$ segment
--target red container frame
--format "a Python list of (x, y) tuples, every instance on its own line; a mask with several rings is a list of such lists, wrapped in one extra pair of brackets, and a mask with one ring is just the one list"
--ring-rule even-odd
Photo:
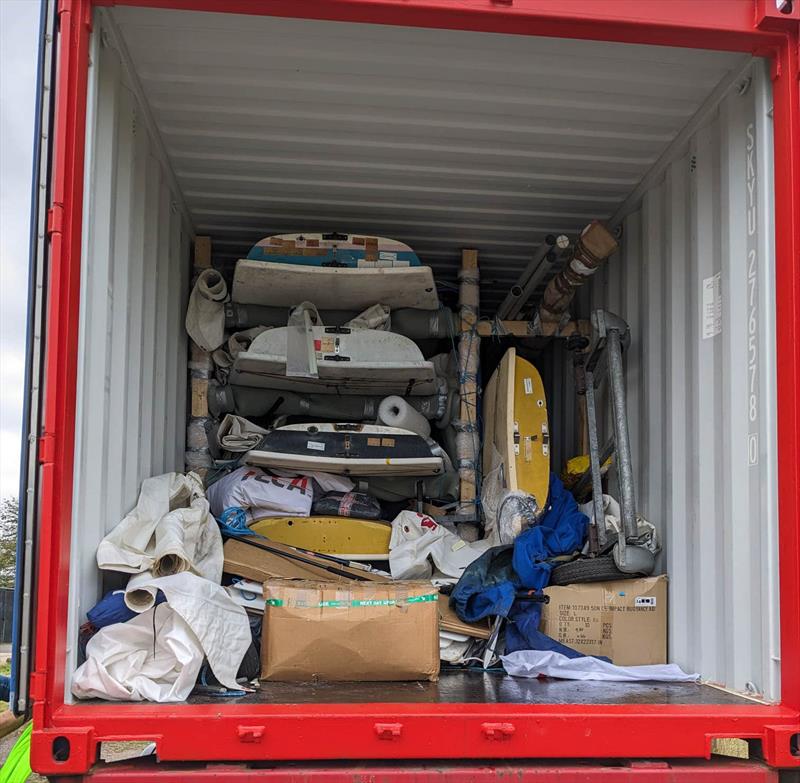
[[(44, 419), (40, 442), (41, 482), (35, 670), (31, 678), (34, 726), (31, 757), (34, 770), (51, 775), (84, 774), (95, 762), (100, 741), (155, 740), (160, 761), (215, 761), (371, 759), (709, 758), (713, 738), (730, 737), (759, 739), (768, 765), (800, 768), (797, 745), (800, 728), (800, 140), (800, 1), (785, 15), (772, 0), (458, 0), (118, 0), (115, 4), (362, 22), (743, 51), (771, 58), (774, 95), (776, 266), (778, 432), (782, 681), (780, 705), (559, 705), (483, 704), (179, 705), (133, 704), (67, 705), (64, 698), (75, 416), (88, 53), (93, 5), (113, 5), (115, 0), (61, 0), (51, 209), (48, 224), (50, 247)], [(70, 752), (64, 761), (54, 759), (55, 741)]]

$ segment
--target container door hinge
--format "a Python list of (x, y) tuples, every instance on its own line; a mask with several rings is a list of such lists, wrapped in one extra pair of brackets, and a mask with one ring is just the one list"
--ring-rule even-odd
[(241, 725), (237, 727), (237, 734), (241, 742), (246, 743), (260, 743), (264, 737), (265, 727), (263, 726), (249, 726)]
[(481, 729), (486, 739), (500, 741), (510, 739), (515, 733), (515, 725), (511, 723), (483, 723)]
[(402, 728), (402, 724), (398, 723), (374, 723), (374, 729), (377, 737), (382, 740), (393, 740), (401, 738)]
[(49, 237), (56, 233), (63, 234), (64, 212), (63, 204), (54, 204), (47, 212), (47, 233)]
[(40, 464), (52, 464), (55, 460), (55, 445), (56, 441), (54, 435), (50, 433), (46, 433), (40, 437), (38, 443), (38, 457)]

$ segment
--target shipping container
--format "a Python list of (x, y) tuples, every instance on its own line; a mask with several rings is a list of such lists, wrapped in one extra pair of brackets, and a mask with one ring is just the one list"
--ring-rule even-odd
[[(693, 780), (716, 771), (719, 780), (774, 779), (766, 766), (703, 766), (716, 739), (741, 738), (771, 767), (800, 768), (800, 97), (798, 89), (800, 3), (789, 0), (284, 0), (63, 0), (43, 5), (29, 323), (29, 384), (14, 672), (16, 710), (33, 712), (33, 769), (54, 776), (81, 776), (96, 762), (102, 742), (153, 741), (160, 767), (127, 769), (129, 781), (171, 769), (177, 780), (209, 774), (246, 776), (245, 762), (282, 779), (289, 761), (297, 778), (367, 775), (371, 779), (561, 775), (558, 780), (614, 780), (643, 770), (649, 780)], [(191, 280), (193, 239), (210, 235), (215, 265), (228, 270), (263, 235), (298, 230), (341, 230), (393, 236), (411, 245), (444, 285), (456, 283), (461, 247), (478, 249), (482, 315), (490, 318), (546, 233), (574, 234), (595, 217), (621, 227), (621, 248), (573, 306), (581, 318), (604, 306), (632, 326), (626, 376), (638, 505), (664, 538), (661, 567), (669, 576), (668, 659), (705, 678), (693, 689), (545, 682), (445, 674), (433, 691), (391, 686), (274, 691), (240, 699), (192, 699), (186, 704), (78, 702), (69, 689), (79, 659), (78, 628), (104, 587), (95, 560), (96, 543), (133, 507), (142, 479), (185, 466), (189, 352), (183, 322)], [(563, 346), (553, 344), (545, 356), (555, 455), (568, 458), (578, 443), (570, 364)], [(612, 759), (609, 765), (574, 766), (575, 759)], [(624, 766), (624, 759), (661, 759)]]

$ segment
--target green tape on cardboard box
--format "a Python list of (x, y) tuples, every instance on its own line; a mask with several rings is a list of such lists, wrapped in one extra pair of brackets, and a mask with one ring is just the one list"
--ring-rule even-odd
[[(436, 601), (438, 598), (438, 593), (433, 593), (420, 596), (413, 596), (406, 599), (379, 599), (353, 600), (349, 602), (342, 600), (328, 600), (308, 605), (294, 604), (292, 608), (306, 608), (351, 607), (372, 606), (376, 607), (381, 606), (389, 606), (399, 604), (409, 604)], [(278, 607), (282, 607), (286, 605), (284, 600), (278, 599), (266, 599), (265, 604), (269, 606)]]

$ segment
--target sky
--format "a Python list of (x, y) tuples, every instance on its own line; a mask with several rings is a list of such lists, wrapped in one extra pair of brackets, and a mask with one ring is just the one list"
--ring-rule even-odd
[(40, 7), (38, 0), (0, 0), (0, 498), (18, 495), (18, 487), (24, 372), (24, 356), (26, 325), (29, 212), (33, 135), (37, 45)]

